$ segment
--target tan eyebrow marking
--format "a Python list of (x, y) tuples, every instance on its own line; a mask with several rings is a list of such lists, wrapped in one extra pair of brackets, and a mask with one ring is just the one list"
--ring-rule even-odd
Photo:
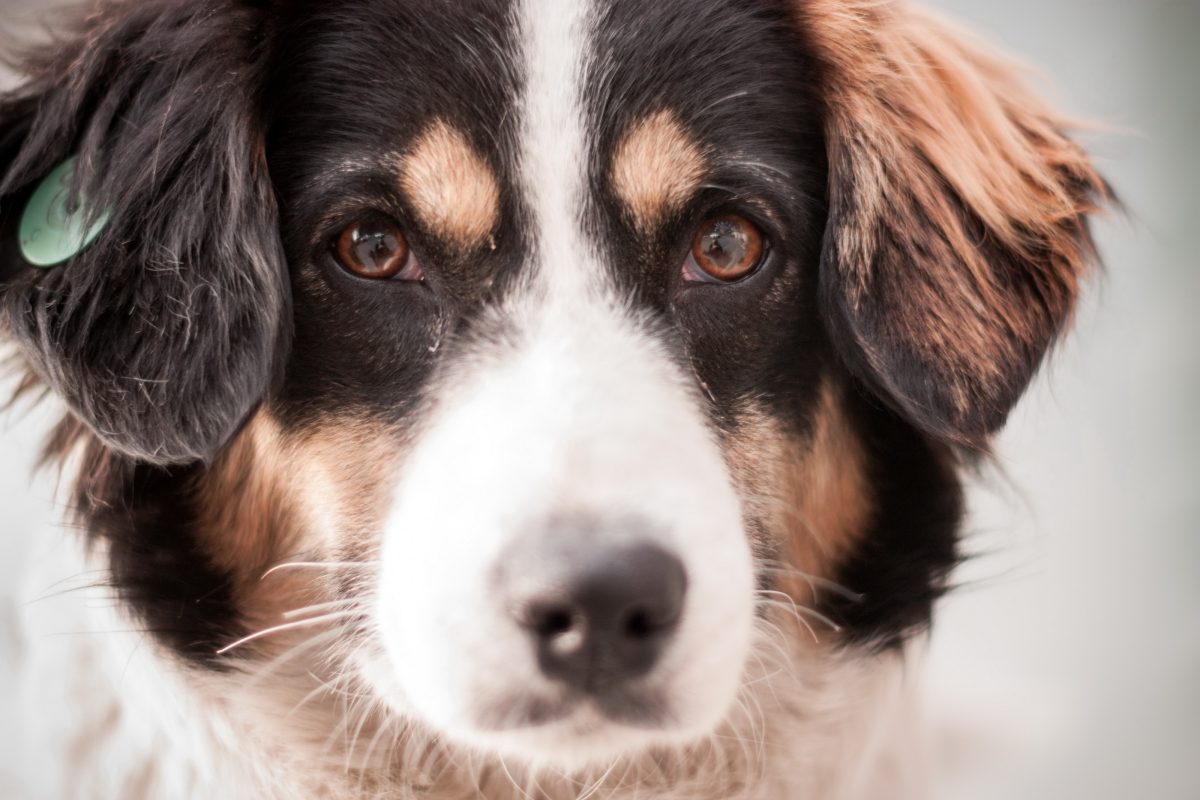
[(699, 188), (707, 170), (707, 160), (703, 149), (684, 129), (672, 110), (660, 110), (642, 119), (630, 128), (616, 150), (611, 173), (612, 184), (617, 195), (628, 210), (637, 229), (641, 232), (647, 232), (670, 212), (678, 209)]
[(461, 131), (441, 120), (435, 120), (418, 138), (401, 161), (400, 185), (421, 221), (435, 234), (463, 250), (468, 250), (483, 244), (498, 224), (500, 213), (500, 188), (494, 172)]

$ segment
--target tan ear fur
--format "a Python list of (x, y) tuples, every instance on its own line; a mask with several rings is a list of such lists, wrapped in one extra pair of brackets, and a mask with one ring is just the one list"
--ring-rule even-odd
[(823, 253), (822, 288), (838, 347), (857, 374), (921, 427), (950, 440), (975, 446), (1001, 425), (1036, 369), (1046, 349), (1069, 319), (1093, 251), (1086, 218), (1109, 198), (1108, 189), (1082, 148), (1064, 134), (1072, 125), (1023, 86), (1021, 70), (962, 31), (899, 0), (808, 0), (797, 4), (800, 27), (823, 70), (828, 155), (830, 216)]

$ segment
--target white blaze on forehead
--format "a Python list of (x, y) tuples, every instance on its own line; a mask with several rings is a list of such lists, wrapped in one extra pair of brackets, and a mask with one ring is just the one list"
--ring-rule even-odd
[[(389, 669), (363, 671), (401, 713), (415, 713), (451, 739), (569, 769), (647, 746), (687, 740), (709, 733), (735, 697), (751, 640), (754, 584), (750, 550), (742, 528), (742, 509), (715, 438), (707, 425), (698, 392), (666, 346), (619, 297), (583, 227), (589, 143), (582, 100), (591, 6), (574, 0), (521, 0), (520, 19), (526, 81), (522, 113), (520, 169), (535, 244), (526, 268), (530, 279), (492, 310), (521, 333), (502, 342), (481, 341), (477, 350), (449, 365), (402, 468), (380, 551), (379, 630)], [(512, 730), (499, 730), (485, 720), (534, 704), (559, 705), (564, 689), (541, 673), (533, 646), (495, 583), (495, 570), (514, 541), (556, 533), (552, 520), (567, 514), (595, 519), (597, 535), (620, 539), (633, 519), (639, 536), (676, 554), (685, 565), (689, 588), (679, 627), (644, 686), (665, 708), (663, 726), (638, 729), (607, 722), (586, 707), (567, 709), (572, 717), (539, 726), (515, 716)]]
[(587, 140), (581, 92), (589, 43), (588, 27), (591, 4), (588, 0), (522, 0), (520, 21), (524, 46), (526, 81), (522, 110), (523, 118), (521, 167), (524, 189), (533, 213), (537, 245), (537, 271), (541, 279), (553, 287), (577, 286), (587, 278), (591, 251), (583, 235), (581, 220), (587, 169)]

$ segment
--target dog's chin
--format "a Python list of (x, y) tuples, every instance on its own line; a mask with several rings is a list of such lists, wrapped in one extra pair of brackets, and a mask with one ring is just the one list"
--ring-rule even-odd
[[(677, 701), (656, 690), (626, 691), (603, 697), (521, 691), (496, 695), (486, 703), (476, 693), (468, 703), (428, 703), (429, 694), (406, 691), (386, 660), (366, 659), (358, 663), (362, 675), (372, 685), (379, 698), (396, 713), (450, 746), (484, 757), (500, 757), (506, 766), (578, 774), (610, 767), (618, 760), (634, 758), (646, 752), (683, 749), (712, 735), (724, 723), (734, 703), (736, 690), (725, 697), (709, 692), (679, 692)], [(412, 701), (423, 697), (427, 702)]]
[(646, 751), (684, 747), (712, 733), (720, 719), (682, 721), (665, 705), (648, 698), (595, 699), (588, 698), (563, 701), (514, 700), (513, 708), (506, 710), (498, 708), (483, 711), (475, 724), (453, 727), (445, 732), (449, 738), (475, 750), (500, 756), (509, 764), (519, 764), (532, 769), (548, 769), (568, 773), (607, 768), (621, 759), (634, 758)]

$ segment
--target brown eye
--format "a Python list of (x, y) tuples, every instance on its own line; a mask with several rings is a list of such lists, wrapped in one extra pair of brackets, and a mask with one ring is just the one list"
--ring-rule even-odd
[(757, 226), (742, 216), (730, 214), (707, 219), (697, 231), (688, 261), (685, 267), (685, 276), (694, 281), (732, 282), (748, 276), (760, 266), (765, 250), (764, 236)]
[(335, 244), (335, 254), (342, 267), (353, 274), (363, 278), (383, 280), (399, 277), (406, 280), (420, 280), (424, 277), (415, 261), (411, 258), (407, 241), (397, 223), (385, 218), (366, 218), (354, 222), (341, 232)]

